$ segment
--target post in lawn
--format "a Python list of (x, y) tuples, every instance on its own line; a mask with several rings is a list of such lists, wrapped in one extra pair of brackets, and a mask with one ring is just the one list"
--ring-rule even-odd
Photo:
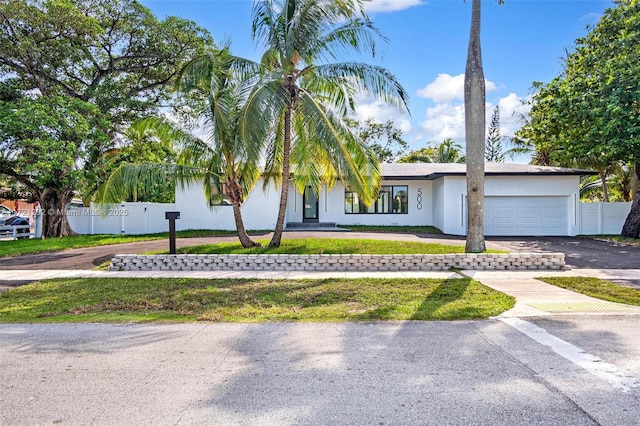
[(175, 220), (180, 218), (180, 212), (165, 212), (165, 217), (169, 222), (169, 254), (176, 254), (176, 241)]

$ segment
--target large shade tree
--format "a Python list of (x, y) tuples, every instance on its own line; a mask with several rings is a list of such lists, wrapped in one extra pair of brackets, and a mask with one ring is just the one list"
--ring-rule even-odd
[[(576, 40), (575, 48), (566, 59), (562, 73), (547, 84), (538, 84), (539, 91), (534, 95), (529, 123), (517, 134), (539, 149), (546, 150), (553, 161), (564, 162), (575, 160), (595, 165), (604, 171), (620, 162), (632, 164), (636, 174), (640, 173), (640, 73), (640, 0), (617, 0), (614, 7), (606, 10), (598, 24), (583, 38)], [(620, 234), (632, 238), (640, 238), (640, 188), (636, 188), (631, 210)]]
[(267, 148), (266, 177), (275, 179), (280, 188), (279, 211), (271, 246), (280, 246), (286, 212), (290, 179), (301, 193), (308, 184), (317, 195), (325, 182), (330, 188), (339, 178), (366, 203), (373, 203), (379, 190), (380, 170), (377, 158), (348, 126), (347, 117), (354, 109), (356, 95), (366, 92), (400, 108), (406, 108), (407, 95), (394, 76), (382, 67), (356, 62), (339, 62), (340, 56), (348, 52), (374, 53), (378, 32), (366, 14), (361, 0), (259, 0), (254, 3), (253, 13), (252, 36), (266, 48), (261, 62), (265, 70), (249, 101), (248, 110), (257, 112), (247, 114), (241, 131), (249, 132), (268, 123), (275, 124), (275, 134)]
[[(83, 110), (92, 105), (91, 117), (85, 116), (89, 126), (100, 126), (90, 132), (80, 129), (72, 148), (60, 138), (58, 143), (67, 147), (65, 154), (59, 153), (61, 163), (73, 164), (74, 176), (73, 190), (82, 188), (86, 171), (92, 171), (105, 151), (126, 142), (121, 133), (131, 121), (154, 112), (171, 96), (168, 86), (185, 62), (201, 52), (210, 39), (206, 32), (188, 20), (172, 17), (160, 21), (135, 0), (5, 0), (0, 3), (0, 80), (16, 79), (23, 97), (34, 102), (24, 101), (17, 106), (25, 108), (20, 115), (26, 120), (28, 111), (37, 104), (39, 109), (54, 108), (54, 99), (65, 99), (60, 106), (71, 110)], [(66, 191), (39, 200), (45, 213), (52, 212), (57, 216), (44, 222), (43, 235), (47, 237), (64, 235), (70, 232), (66, 216), (66, 206), (74, 191)], [(29, 153), (30, 139), (19, 133), (7, 134), (9, 127), (5, 126), (5, 150), (2, 155), (12, 160), (0, 162), (0, 174), (8, 176), (22, 175), (22, 171), (15, 167), (30, 160), (22, 154)], [(37, 186), (36, 193), (57, 193), (56, 186)], [(39, 177), (33, 181), (41, 185), (52, 180)], [(50, 132), (47, 136), (52, 142), (61, 135)], [(107, 134), (110, 138), (92, 137), (98, 133)], [(32, 129), (42, 133), (50, 129)], [(35, 168), (30, 175), (41, 173)]]
[(77, 162), (81, 159), (91, 145), (108, 139), (106, 134), (99, 129), (103, 127), (98, 118), (97, 108), (92, 104), (67, 96), (53, 96), (32, 98), (19, 96), (11, 100), (0, 101), (0, 171), (26, 187), (42, 207), (43, 217), (42, 229), (44, 237), (65, 236), (70, 233), (66, 215), (66, 205), (71, 200), (74, 188), (80, 184), (82, 171)]
[(402, 156), (407, 150), (409, 145), (403, 138), (403, 131), (396, 127), (393, 120), (388, 120), (384, 123), (377, 122), (372, 116), (363, 122), (355, 120), (349, 120), (348, 125), (357, 132), (358, 137), (373, 150), (381, 163), (392, 163)]

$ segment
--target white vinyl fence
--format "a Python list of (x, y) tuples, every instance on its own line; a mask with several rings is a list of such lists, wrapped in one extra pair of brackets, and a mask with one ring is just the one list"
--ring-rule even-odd
[(618, 203), (590, 202), (581, 202), (579, 211), (580, 225), (580, 234), (585, 235), (596, 235), (619, 234), (630, 211), (632, 203), (630, 202), (626, 203), (622, 202)]
[(168, 222), (165, 218), (165, 211), (177, 211), (174, 203), (136, 203), (130, 202), (117, 205), (105, 206), (91, 204), (91, 207), (68, 207), (68, 218), (71, 228), (79, 234), (144, 234), (168, 232)]
[[(69, 222), (74, 231), (81, 234), (142, 234), (168, 232), (168, 222), (165, 218), (165, 211), (181, 211), (180, 207), (175, 204), (149, 203), (123, 203), (119, 205), (104, 208), (98, 205), (93, 205), (89, 207), (69, 207)], [(580, 234), (585, 235), (619, 234), (631, 207), (631, 203), (625, 203), (579, 202), (579, 208)], [(209, 229), (234, 229), (230, 208), (222, 208), (214, 211), (207, 209), (197, 214), (199, 220), (183, 214), (183, 220), (177, 220), (177, 229), (198, 229), (211, 225)], [(248, 210), (245, 214), (246, 221), (252, 223), (251, 214)], [(188, 210), (188, 206), (181, 206), (183, 210)], [(251, 224), (256, 229), (260, 229), (258, 225)]]

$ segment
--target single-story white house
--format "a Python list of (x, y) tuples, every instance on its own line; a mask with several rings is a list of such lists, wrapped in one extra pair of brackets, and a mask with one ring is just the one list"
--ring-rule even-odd
[[(290, 187), (286, 222), (291, 226), (305, 223), (357, 225), (380, 225), (435, 226), (447, 234), (466, 235), (467, 208), (466, 193), (466, 166), (462, 164), (411, 163), (382, 164), (384, 180), (378, 200), (370, 207), (360, 203), (356, 194), (338, 182), (329, 192), (325, 187), (318, 195), (309, 190), (301, 194)], [(485, 173), (485, 234), (489, 236), (572, 236), (579, 234), (579, 176), (596, 174), (587, 170), (502, 163), (487, 163)], [(204, 198), (201, 186), (196, 185), (176, 190), (175, 208), (182, 214), (176, 223), (177, 229), (235, 229), (231, 206), (217, 206), (213, 216)], [(280, 193), (272, 185), (264, 192), (260, 181), (242, 208), (246, 228), (255, 230), (274, 229), (276, 220)]]

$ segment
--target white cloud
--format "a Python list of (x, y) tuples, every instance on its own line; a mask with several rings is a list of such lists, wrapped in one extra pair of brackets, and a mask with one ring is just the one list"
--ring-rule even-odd
[[(451, 138), (458, 143), (463, 144), (465, 139), (464, 118), (464, 104), (457, 102), (448, 102), (444, 103), (440, 103), (433, 107), (427, 108), (425, 120), (419, 124), (424, 136), (422, 140), (423, 144), (430, 141), (440, 142), (446, 138)], [(514, 93), (509, 93), (508, 95), (499, 99), (498, 104), (500, 107), (500, 121), (501, 135), (507, 137), (512, 137), (515, 131), (522, 127), (521, 116), (527, 117), (530, 107), (523, 104), (522, 100), (527, 100), (527, 98), (522, 98)], [(493, 103), (486, 103), (486, 119), (487, 127), (489, 126), (494, 107)]]
[[(423, 88), (418, 90), (417, 96), (430, 99), (438, 103), (447, 102), (451, 102), (455, 100), (464, 100), (464, 74), (453, 76), (445, 73), (441, 73), (433, 81)], [(485, 79), (485, 87), (487, 93), (497, 90), (496, 84)]]
[(447, 138), (451, 138), (458, 142), (464, 138), (464, 105), (440, 104), (426, 110), (426, 120), (420, 124), (421, 128), (426, 132), (427, 138), (426, 142), (434, 141), (439, 142)]
[(395, 127), (406, 133), (410, 131), (412, 127), (408, 114), (399, 110), (395, 107), (389, 105), (381, 101), (369, 97), (357, 100), (355, 116), (351, 117), (357, 120), (363, 122), (370, 118), (379, 123), (386, 123), (389, 119), (394, 122)]
[(364, 2), (365, 8), (369, 13), (376, 12), (390, 12), (402, 10), (407, 9), (411, 7), (421, 5), (423, 0), (370, 0)]
[[(522, 117), (528, 117), (530, 106), (522, 103), (530, 98), (522, 98), (514, 93), (509, 93), (506, 97), (500, 98), (498, 104), (500, 107), (500, 128), (502, 136), (512, 137), (515, 131), (523, 126)], [(494, 106), (489, 104), (487, 107), (487, 123), (491, 122), (490, 121)]]

